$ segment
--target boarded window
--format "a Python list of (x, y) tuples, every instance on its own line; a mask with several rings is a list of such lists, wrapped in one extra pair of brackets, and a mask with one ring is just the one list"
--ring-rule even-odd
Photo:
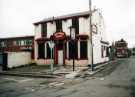
[(62, 20), (56, 20), (56, 32), (58, 32), (62, 31)]
[[(47, 48), (47, 59), (51, 59), (51, 47), (50, 49), (48, 42), (46, 46)], [(54, 53), (53, 48), (52, 50), (52, 57), (53, 59)]]
[(45, 48), (44, 50), (45, 46), (44, 48), (44, 43), (39, 43), (38, 46), (38, 58), (40, 59), (44, 59), (45, 57)]
[(72, 25), (75, 29), (75, 33), (78, 34), (79, 34), (79, 21), (78, 17), (74, 17), (72, 20)]
[(47, 24), (45, 23), (44, 22), (41, 26), (41, 30), (42, 28), (41, 32), (43, 37), (46, 37), (47, 35)]
[(78, 57), (78, 46), (77, 42), (74, 42), (70, 41), (69, 44), (69, 59), (73, 59), (73, 58), (77, 59)]
[(83, 59), (87, 59), (87, 41), (80, 41), (80, 58)]

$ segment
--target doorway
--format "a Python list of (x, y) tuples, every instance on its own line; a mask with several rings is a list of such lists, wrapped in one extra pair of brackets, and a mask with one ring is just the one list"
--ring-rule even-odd
[(63, 50), (58, 50), (58, 63), (59, 65), (63, 65), (64, 64), (63, 61)]
[(57, 42), (54, 48), (54, 63), (60, 65), (64, 65), (65, 63), (65, 59), (64, 54), (65, 52), (64, 45), (63, 41), (58, 41), (60, 42)]

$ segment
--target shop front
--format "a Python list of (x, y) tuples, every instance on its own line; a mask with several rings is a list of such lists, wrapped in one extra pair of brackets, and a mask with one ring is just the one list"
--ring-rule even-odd
[(63, 32), (58, 32), (54, 33), (52, 37), (52, 41), (55, 43), (54, 50), (54, 64), (58, 64), (61, 65), (65, 64), (65, 60), (66, 48), (66, 34)]

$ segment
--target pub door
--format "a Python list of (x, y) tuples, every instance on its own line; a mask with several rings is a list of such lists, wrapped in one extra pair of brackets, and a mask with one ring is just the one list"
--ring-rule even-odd
[(63, 42), (58, 42), (55, 46), (55, 54), (54, 52), (55, 58), (54, 56), (55, 60), (54, 58), (55, 62), (54, 60), (55, 64), (61, 65), (64, 65), (65, 63), (64, 51), (65, 53), (64, 48)]

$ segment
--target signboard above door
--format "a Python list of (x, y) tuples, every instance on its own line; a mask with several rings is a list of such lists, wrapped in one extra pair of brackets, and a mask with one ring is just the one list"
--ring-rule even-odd
[(63, 32), (55, 32), (53, 35), (53, 40), (64, 40), (66, 38), (66, 34)]

